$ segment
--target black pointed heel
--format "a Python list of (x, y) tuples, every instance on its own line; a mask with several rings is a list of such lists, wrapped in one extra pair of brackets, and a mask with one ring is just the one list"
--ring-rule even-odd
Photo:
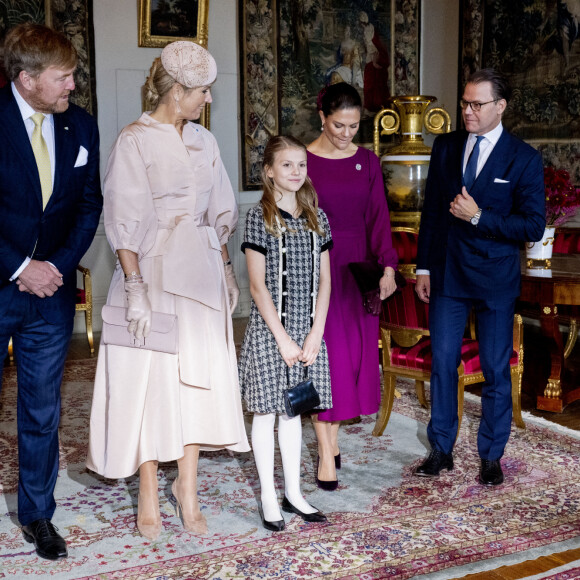
[[(318, 479), (318, 470), (320, 459), (319, 455), (317, 458), (316, 471), (317, 474), (315, 478), (316, 483), (319, 488), (325, 491), (335, 491), (338, 487), (338, 479), (329, 481), (323, 480)], [(335, 457), (335, 465), (336, 463), (336, 455)]]
[(293, 513), (301, 517), (305, 522), (312, 523), (322, 523), (327, 522), (327, 518), (322, 512), (318, 511), (311, 513), (304, 513), (297, 508), (284, 496), (282, 504), (282, 510), (289, 513)]
[(270, 531), (277, 532), (283, 531), (285, 527), (285, 523), (284, 519), (276, 521), (269, 521), (265, 519), (263, 512), (261, 508), (259, 508), (259, 511), (262, 522), (264, 528)]

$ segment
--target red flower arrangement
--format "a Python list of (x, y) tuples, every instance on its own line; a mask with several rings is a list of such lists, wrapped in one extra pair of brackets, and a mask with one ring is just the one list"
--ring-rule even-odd
[(565, 170), (561, 169), (556, 170), (552, 167), (546, 167), (544, 170), (544, 178), (546, 201), (546, 225), (556, 227), (561, 225), (573, 217), (580, 206), (580, 188), (573, 185), (571, 182), (569, 173)]

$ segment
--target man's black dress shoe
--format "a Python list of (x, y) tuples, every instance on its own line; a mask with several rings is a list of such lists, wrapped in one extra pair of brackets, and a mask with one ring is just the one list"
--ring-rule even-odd
[(504, 480), (503, 472), (501, 467), (500, 460), (491, 460), (481, 459), (481, 468), (479, 478), (480, 484), (488, 486), (496, 486), (502, 484)]
[(58, 534), (57, 530), (49, 519), (40, 519), (22, 527), (23, 536), (27, 542), (35, 544), (37, 554), (43, 558), (51, 560), (57, 560), (68, 556), (67, 548), (65, 540)]
[(312, 523), (318, 523), (327, 522), (327, 518), (323, 513), (319, 511), (312, 513), (304, 513), (289, 502), (285, 495), (282, 504), (282, 510), (286, 512), (293, 513), (300, 516), (305, 522)]
[(284, 530), (285, 526), (285, 522), (284, 519), (276, 521), (269, 521), (265, 519), (263, 512), (261, 508), (259, 508), (261, 518), (264, 528), (270, 531), (277, 532)]
[(441, 470), (444, 469), (451, 471), (454, 467), (452, 454), (446, 454), (437, 449), (433, 449), (428, 457), (420, 466), (415, 469), (414, 474), (418, 476), (427, 477), (433, 477), (438, 476)]

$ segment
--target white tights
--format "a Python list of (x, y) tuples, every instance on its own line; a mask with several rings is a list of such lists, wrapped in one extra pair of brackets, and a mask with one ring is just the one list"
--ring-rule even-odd
[[(251, 437), (253, 450), (261, 487), (261, 500), (264, 517), (267, 521), (278, 521), (282, 519), (275, 488), (274, 479), (274, 430), (276, 415), (272, 414), (254, 414)], [(280, 415), (278, 423), (278, 439), (284, 473), (285, 495), (292, 505), (304, 513), (313, 513), (317, 511), (304, 499), (300, 490), (300, 477), (302, 434), (301, 416), (290, 418), (286, 415)]]

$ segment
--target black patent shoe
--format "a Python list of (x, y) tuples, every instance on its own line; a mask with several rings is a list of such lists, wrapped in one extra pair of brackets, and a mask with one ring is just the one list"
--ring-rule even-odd
[(259, 511), (262, 522), (264, 528), (270, 531), (277, 532), (283, 531), (285, 527), (285, 523), (284, 519), (276, 521), (269, 521), (265, 519), (263, 512), (261, 508), (259, 508)]
[(454, 467), (452, 454), (446, 454), (437, 449), (431, 451), (429, 456), (420, 466), (415, 469), (414, 474), (423, 477), (435, 477), (439, 475), (441, 470), (444, 469), (451, 471)]
[(293, 513), (301, 517), (305, 522), (312, 523), (322, 523), (327, 522), (327, 518), (323, 513), (319, 511), (312, 513), (304, 513), (297, 508), (284, 496), (282, 504), (282, 510), (289, 513)]
[(491, 460), (481, 459), (481, 468), (479, 478), (479, 483), (488, 486), (496, 486), (502, 484), (504, 480), (504, 475), (499, 460)]
[(335, 467), (337, 470), (341, 469), (341, 456), (340, 451), (338, 454), (334, 456), (335, 466)]
[(56, 560), (68, 557), (67, 545), (65, 541), (58, 533), (55, 527), (49, 519), (39, 519), (22, 527), (23, 536), (26, 541), (30, 543), (34, 543), (38, 556), (50, 560)]
[[(334, 480), (320, 480), (318, 477), (318, 471), (320, 460), (319, 455), (317, 459), (316, 470), (317, 474), (315, 478), (317, 486), (321, 489), (327, 491), (335, 491), (338, 487), (338, 479)], [(335, 467), (336, 465), (336, 455), (335, 457)]]

